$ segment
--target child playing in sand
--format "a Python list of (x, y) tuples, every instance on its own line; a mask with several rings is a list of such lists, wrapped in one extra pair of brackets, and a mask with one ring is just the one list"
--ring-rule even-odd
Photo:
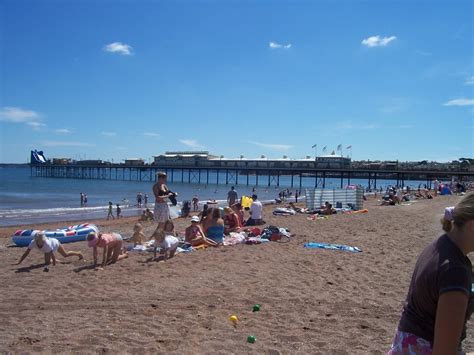
[(35, 237), (30, 243), (27, 249), (21, 257), (16, 265), (21, 264), (23, 260), (27, 257), (32, 249), (38, 249), (44, 253), (45, 263), (44, 271), (47, 272), (49, 271), (49, 265), (52, 259), (53, 265), (56, 265), (55, 251), (59, 252), (62, 256), (66, 257), (73, 256), (77, 256), (79, 260), (83, 259), (82, 253), (78, 252), (71, 251), (67, 252), (61, 244), (56, 238), (49, 238), (45, 236), (43, 232), (38, 232)]
[(141, 224), (140, 223), (136, 223), (134, 227), (134, 232), (132, 236), (129, 241), (132, 243), (134, 243), (134, 246), (143, 244), (146, 238), (144, 234), (143, 233), (143, 228)]
[(155, 239), (154, 258), (156, 260), (157, 248), (159, 245), (160, 249), (160, 253), (166, 261), (168, 258), (172, 258), (175, 254), (178, 246), (179, 240), (175, 237), (174, 226), (173, 221), (169, 220), (164, 224), (163, 230), (159, 230), (155, 231), (152, 237)]
[(127, 253), (123, 251), (123, 240), (120, 234), (114, 233), (110, 234), (106, 234), (91, 232), (87, 237), (88, 246), (93, 248), (93, 252), (94, 266), (97, 267), (97, 261), (98, 257), (97, 252), (97, 248), (99, 247), (103, 248), (102, 268), (104, 268), (107, 264), (116, 262), (123, 259), (128, 257)]

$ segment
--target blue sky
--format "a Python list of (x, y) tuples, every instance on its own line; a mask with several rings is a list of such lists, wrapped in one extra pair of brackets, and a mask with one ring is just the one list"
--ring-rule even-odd
[(167, 150), (188, 150), (203, 149), (228, 157), (286, 156), (298, 158), (315, 153), (312, 144), (318, 144), (318, 154), (326, 145), (328, 154), (340, 144), (344, 147), (351, 145), (353, 159), (448, 160), (474, 155), (474, 122), (473, 1), (106, 1), (23, 1), (5, 0), (0, 3), (0, 162), (25, 162), (32, 148), (43, 150), (47, 157), (65, 157), (121, 161), (126, 158), (141, 157), (147, 160)]

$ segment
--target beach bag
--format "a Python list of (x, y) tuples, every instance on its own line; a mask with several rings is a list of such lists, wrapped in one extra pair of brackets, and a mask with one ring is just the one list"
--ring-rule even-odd
[(261, 235), (261, 238), (267, 239), (271, 241), (277, 241), (281, 239), (280, 232), (279, 228), (275, 226), (269, 226), (265, 228), (264, 228)]

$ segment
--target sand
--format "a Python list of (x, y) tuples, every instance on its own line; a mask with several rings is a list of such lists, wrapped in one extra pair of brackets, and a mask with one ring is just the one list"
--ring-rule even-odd
[[(267, 223), (288, 227), (297, 236), (289, 243), (269, 243), (262, 245), (243, 245), (206, 250), (176, 257), (166, 262), (147, 262), (149, 255), (135, 253), (127, 259), (100, 271), (90, 270), (91, 254), (84, 242), (64, 245), (67, 249), (84, 251), (87, 262), (61, 258), (63, 262), (44, 274), (41, 266), (21, 269), (12, 265), (25, 249), (5, 246), (11, 243), (8, 237), (15, 228), (0, 228), (0, 279), (2, 283), (0, 310), (0, 352), (161, 353), (197, 354), (206, 353), (258, 353), (351, 354), (384, 353), (388, 350), (398, 322), (402, 305), (417, 256), (424, 247), (441, 234), (439, 220), (445, 207), (456, 202), (458, 197), (439, 197), (434, 200), (419, 201), (409, 206), (381, 207), (371, 200), (366, 205), (369, 210), (367, 214), (333, 216), (327, 220), (308, 221), (304, 215), (285, 217), (270, 216), (271, 207), (265, 207)], [(303, 243), (311, 241), (347, 244), (359, 247), (364, 251), (358, 254), (335, 251), (303, 248)], [(97, 221), (103, 231), (116, 231), (130, 236), (135, 218), (118, 221)], [(24, 262), (23, 267), (41, 264), (42, 255), (35, 250)], [(471, 320), (464, 350), (474, 350)], [(177, 230), (182, 231), (189, 221), (178, 220)], [(235, 328), (228, 317), (235, 314), (240, 320)], [(257, 340), (253, 345), (246, 342), (248, 335), (254, 335)], [(252, 313), (252, 305), (261, 304), (261, 311)], [(154, 225), (148, 225), (145, 230), (150, 233)], [(49, 224), (50, 229), (63, 224)]]

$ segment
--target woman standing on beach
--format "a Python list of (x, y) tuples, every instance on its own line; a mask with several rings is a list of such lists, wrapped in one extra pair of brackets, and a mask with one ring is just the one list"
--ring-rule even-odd
[(156, 231), (163, 230), (164, 225), (170, 218), (170, 214), (169, 207), (167, 201), (168, 198), (173, 195), (166, 185), (167, 177), (166, 173), (162, 172), (158, 172), (157, 175), (158, 181), (154, 184), (153, 189), (152, 188), (155, 198), (154, 217), (158, 224)]
[(472, 266), (467, 254), (474, 252), (474, 193), (469, 193), (453, 208), (447, 208), (442, 223), (446, 233), (423, 250), (416, 264), (396, 336), (389, 354), (456, 354), (461, 353), (461, 343), (466, 335), (466, 323), (473, 311), (474, 301), (472, 294)]

